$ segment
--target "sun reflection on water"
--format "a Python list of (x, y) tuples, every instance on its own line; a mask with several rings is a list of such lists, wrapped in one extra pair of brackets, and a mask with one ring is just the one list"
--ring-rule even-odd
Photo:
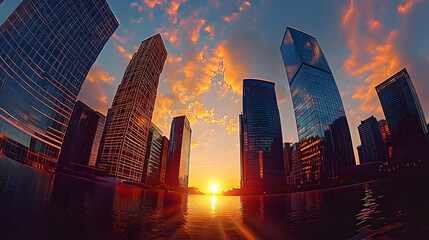
[(216, 198), (216, 196), (214, 195), (212, 195), (212, 214), (216, 213), (215, 212)]

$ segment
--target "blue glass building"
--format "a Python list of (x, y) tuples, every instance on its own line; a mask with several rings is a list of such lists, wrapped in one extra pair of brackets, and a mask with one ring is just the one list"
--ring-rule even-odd
[(427, 158), (428, 152), (428, 143), (427, 139), (428, 129), (424, 114), (419, 100), (407, 70), (405, 68), (400, 71), (380, 84), (376, 88), (390, 132), (391, 141), (393, 149), (393, 158), (413, 161), (418, 159)]
[(64, 0), (60, 1), (38, 0), (24, 0), (10, 15), (0, 28), (0, 148), (8, 157), (51, 171), (55, 169), (63, 140), (76, 98), (89, 71), (106, 42), (118, 26), (118, 22), (105, 0)]
[(360, 164), (361, 164), (386, 161), (386, 155), (384, 143), (382, 134), (379, 122), (377, 120), (374, 116), (372, 116), (362, 121), (358, 128), (359, 133), (361, 141), (361, 149), (363, 157), (360, 160)]
[(329, 182), (340, 174), (340, 168), (355, 165), (354, 156), (349, 128), (339, 91), (328, 63), (317, 41), (314, 37), (295, 29), (287, 27), (280, 49), (284, 64), (292, 97), (297, 127), (301, 154), (302, 168), (302, 175), (304, 183), (316, 183)]
[(276, 187), (284, 185), (286, 181), (284, 171), (283, 146), (280, 117), (275, 92), (274, 83), (266, 81), (254, 79), (243, 79), (243, 113), (240, 117), (240, 145), (242, 160), (241, 166), (242, 176), (242, 188), (255, 188)]

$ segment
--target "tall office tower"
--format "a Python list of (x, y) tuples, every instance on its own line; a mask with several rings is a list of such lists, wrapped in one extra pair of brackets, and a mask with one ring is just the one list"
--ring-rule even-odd
[(165, 185), (166, 172), (168, 155), (169, 143), (170, 142), (167, 137), (163, 136), (162, 139), (162, 146), (161, 155), (160, 174), (160, 185)]
[(400, 71), (386, 80), (375, 88), (379, 97), (390, 132), (393, 149), (393, 157), (398, 159), (411, 160), (416, 160), (428, 157), (428, 144), (427, 139), (428, 129), (424, 114), (417, 95), (408, 73), (405, 68)]
[(291, 156), (293, 148), (293, 143), (287, 142), (286, 141), (283, 145), (284, 166), (285, 176), (289, 176), (292, 171), (292, 158)]
[(239, 114), (239, 131), (240, 157), (240, 187), (243, 188), (244, 188), (245, 171), (244, 170), (244, 130), (243, 113)]
[(97, 111), (97, 115), (99, 116), (99, 121), (98, 121), (96, 133), (94, 139), (92, 146), (91, 154), (89, 162), (89, 166), (94, 167), (96, 166), (97, 156), (98, 158), (99, 148), (101, 143), (102, 133), (103, 133), (106, 121), (106, 116), (98, 112)]
[(133, 56), (125, 71), (123, 78), (114, 98), (108, 117), (103, 135), (103, 146), (101, 146), (101, 151), (98, 167), (107, 171), (109, 176), (113, 178), (134, 182), (140, 182), (142, 178), (142, 174), (147, 144), (147, 139), (156, 97), (160, 74), (167, 56), (167, 52), (160, 35), (156, 34), (142, 42), (138, 50)]
[(387, 160), (392, 158), (393, 152), (393, 147), (392, 147), (390, 131), (386, 120), (384, 119), (382, 119), (378, 121), (380, 126), (382, 136)]
[(142, 183), (153, 186), (159, 185), (160, 181), (160, 175), (161, 159), (162, 151), (163, 137), (162, 132), (155, 124), (151, 123), (151, 127), (150, 127), (148, 136), (146, 152), (142, 176)]
[(301, 156), (301, 152), (299, 148), (299, 143), (295, 143), (292, 145), (291, 160), (292, 164), (292, 168), (290, 173), (287, 177), (287, 183), (290, 184), (294, 185), (298, 185), (302, 184), (302, 169)]
[(109, 38), (118, 26), (116, 19), (105, 0), (67, 0), (59, 1), (37, 0), (23, 0), (0, 27), (0, 147), (6, 156), (52, 172), (56, 167), (66, 129), (78, 94), (89, 70)]
[(281, 186), (285, 183), (282, 135), (280, 119), (275, 90), (274, 83), (266, 81), (253, 79), (243, 79), (243, 109), (241, 129), (243, 139), (241, 140), (244, 159), (242, 169), (244, 175), (242, 187), (247, 188), (274, 187)]
[(359, 159), (359, 163), (361, 164), (365, 162), (363, 152), (362, 145), (358, 145), (360, 146), (357, 146), (357, 150)]
[(95, 162), (91, 162), (98, 153), (98, 148), (93, 147), (100, 145), (100, 139), (96, 139), (97, 134), (100, 135), (104, 125), (100, 127), (100, 121), (105, 120), (105, 117), (101, 114), (95, 111), (82, 102), (81, 101), (77, 101), (70, 119), (61, 150), (58, 163), (58, 167), (60, 170), (64, 168), (72, 168), (76, 165), (87, 166), (94, 166)]
[(383, 139), (381, 132), (380, 126), (377, 120), (374, 116), (372, 116), (362, 121), (358, 128), (359, 133), (361, 141), (362, 150), (364, 161), (360, 161), (360, 164), (376, 162), (381, 162), (386, 161), (386, 156)]
[(173, 118), (172, 124), (170, 132), (170, 140), (168, 158), (167, 162), (166, 177), (166, 185), (174, 187), (188, 187), (189, 175), (190, 154), (191, 146), (191, 136), (192, 132), (191, 127), (189, 121), (186, 116), (179, 116)]
[(350, 132), (343, 105), (335, 80), (325, 57), (317, 41), (314, 37), (295, 29), (287, 27), (281, 46), (281, 52), (290, 88), (295, 114), (300, 145), (303, 168), (303, 178), (305, 183), (316, 183), (327, 182), (340, 175), (340, 168), (348, 166), (355, 165), (355, 161)]

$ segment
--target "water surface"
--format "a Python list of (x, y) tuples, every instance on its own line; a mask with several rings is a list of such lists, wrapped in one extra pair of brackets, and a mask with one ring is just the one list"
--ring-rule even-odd
[(189, 238), (220, 239), (354, 239), (372, 238), (393, 239), (429, 239), (429, 204), (428, 182), (417, 182), (413, 180), (386, 180), (328, 190), (268, 196), (226, 196), (194, 195), (148, 190), (122, 185), (113, 185), (57, 174), (48, 174), (2, 157), (0, 164), (0, 239), (185, 239)]

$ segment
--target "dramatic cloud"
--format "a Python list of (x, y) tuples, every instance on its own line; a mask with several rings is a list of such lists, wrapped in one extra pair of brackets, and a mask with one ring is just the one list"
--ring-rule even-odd
[(114, 45), (117, 50), (125, 59), (130, 60), (131, 60), (133, 55), (126, 51), (125, 48), (115, 43)]
[(398, 7), (398, 12), (402, 14), (405, 14), (411, 10), (414, 4), (418, 2), (422, 2), (424, 0), (409, 0), (404, 4), (400, 4)]
[[(351, 52), (349, 56), (344, 63), (344, 67), (348, 74), (364, 80), (355, 89), (352, 98), (360, 100), (359, 109), (369, 113), (382, 112), (374, 87), (401, 69), (402, 65), (400, 55), (395, 46), (395, 42), (398, 36), (397, 30), (384, 30), (381, 23), (369, 24), (367, 30), (363, 30), (359, 27), (361, 22), (374, 22), (374, 16), (371, 6), (366, 6), (362, 2), (358, 7), (359, 11), (356, 10), (355, 1), (351, 1), (343, 17), (342, 26), (346, 37), (347, 45)], [(374, 32), (374, 27), (379, 30)]]
[(100, 64), (96, 63), (92, 66), (92, 67), (90, 71), (87, 76), (87, 80), (91, 82), (95, 82), (99, 81), (109, 83), (115, 81), (115, 78), (111, 76), (110, 75)]
[(223, 19), (226, 22), (230, 22), (239, 17), (241, 12), (242, 12), (246, 9), (250, 7), (251, 7), (251, 6), (250, 2), (246, 1), (242, 3), (239, 7), (239, 12), (235, 12), (228, 16), (224, 16)]

